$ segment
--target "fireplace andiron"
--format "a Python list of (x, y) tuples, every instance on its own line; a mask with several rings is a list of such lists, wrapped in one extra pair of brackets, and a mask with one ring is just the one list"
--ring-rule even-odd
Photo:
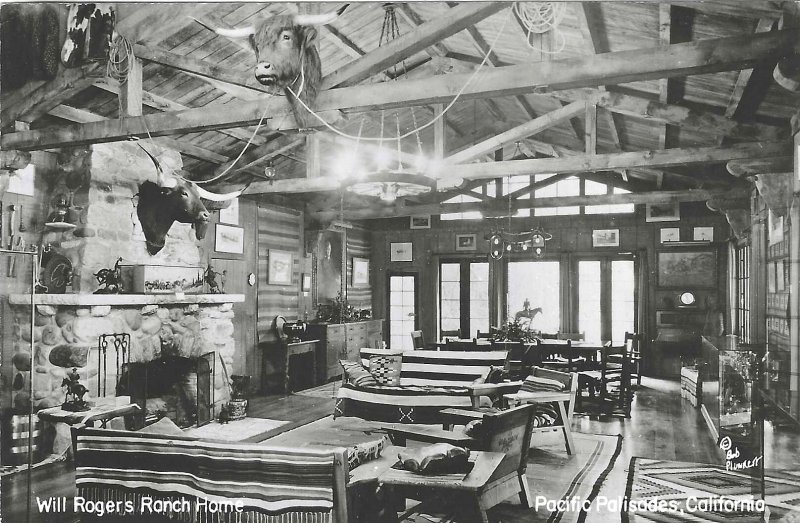
[(61, 386), (67, 388), (64, 402), (62, 405), (62, 409), (67, 411), (78, 412), (90, 410), (89, 403), (82, 398), (88, 390), (84, 385), (79, 382), (80, 376), (77, 371), (77, 368), (73, 368), (66, 376), (63, 380)]

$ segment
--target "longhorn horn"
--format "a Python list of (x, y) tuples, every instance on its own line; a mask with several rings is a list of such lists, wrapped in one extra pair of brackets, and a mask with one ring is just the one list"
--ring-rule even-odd
[(238, 197), (250, 186), (249, 182), (245, 187), (240, 190), (234, 191), (229, 193), (219, 194), (214, 193), (210, 192), (195, 184), (199, 196), (203, 199), (216, 202), (221, 202), (228, 201), (234, 199)]
[(222, 36), (230, 38), (246, 38), (255, 34), (255, 26), (249, 26), (231, 29), (221, 28), (215, 28), (196, 18), (191, 16), (188, 16), (202, 26)]
[(139, 143), (137, 141), (137, 144), (147, 155), (153, 163), (157, 171), (157, 185), (160, 187), (174, 187), (178, 181), (173, 177), (167, 176), (164, 171), (159, 160)]
[(296, 14), (293, 19), (296, 24), (301, 25), (325, 25), (331, 23), (335, 20), (346, 10), (350, 3), (342, 5), (342, 7), (335, 11), (329, 13), (313, 15), (307, 14)]

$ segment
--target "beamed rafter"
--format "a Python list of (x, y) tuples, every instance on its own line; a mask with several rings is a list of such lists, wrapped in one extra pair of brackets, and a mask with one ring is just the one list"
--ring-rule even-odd
[[(759, 142), (743, 143), (728, 147), (710, 147), (628, 152), (591, 155), (582, 154), (560, 158), (546, 158), (452, 165), (445, 165), (435, 178), (450, 183), (465, 180), (492, 179), (512, 175), (528, 175), (558, 173), (580, 173), (644, 167), (680, 166), (727, 162), (731, 160), (767, 158), (792, 154), (792, 144), (787, 142)], [(322, 177), (314, 180), (304, 178), (277, 180), (273, 183), (259, 182), (253, 183), (247, 193), (299, 193), (338, 190), (341, 184), (336, 177)]]
[[(704, 40), (665, 47), (607, 53), (590, 57), (504, 67), (484, 70), (463, 90), (462, 99), (515, 95), (545, 88), (559, 90), (746, 68), (789, 52), (800, 52), (800, 29), (789, 29), (743, 37), (734, 37)], [(317, 108), (324, 119), (326, 111), (351, 109), (378, 109), (435, 103), (448, 103), (473, 74), (453, 74), (438, 77), (335, 89), (322, 92), (317, 99)], [(220, 114), (203, 108), (148, 116), (146, 124), (153, 136), (221, 129), (255, 124), (263, 113), (272, 117), (264, 124), (271, 130), (284, 130), (296, 128), (286, 99), (272, 98), (262, 101), (245, 101)], [(29, 150), (122, 140), (134, 136), (146, 136), (147, 129), (142, 116), (101, 122), (4, 134), (0, 143), (3, 148)]]
[[(749, 187), (732, 189), (716, 190), (693, 189), (677, 191), (661, 191), (621, 194), (536, 198), (522, 200), (518, 199), (511, 202), (510, 207), (512, 212), (520, 209), (591, 205), (603, 205), (631, 203), (636, 204), (658, 203), (662, 204), (678, 202), (705, 201), (714, 198), (737, 199), (746, 198), (749, 193)], [(420, 214), (456, 213), (486, 210), (494, 211), (501, 210), (508, 210), (510, 204), (506, 201), (498, 201), (493, 204), (484, 202), (445, 203), (411, 206), (397, 205), (344, 210), (344, 218), (350, 220), (403, 217)], [(339, 218), (339, 211), (322, 211), (312, 214), (313, 218), (324, 221)]]

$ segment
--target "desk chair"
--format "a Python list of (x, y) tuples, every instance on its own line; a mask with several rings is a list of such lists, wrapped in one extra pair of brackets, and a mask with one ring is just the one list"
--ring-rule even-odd
[(465, 423), (476, 418), (476, 414), (482, 420), (480, 429), (475, 436), (468, 435), (462, 430), (451, 431), (423, 426), (391, 426), (386, 429), (395, 445), (405, 445), (407, 440), (435, 443), (443, 442), (475, 450), (500, 452), (505, 453), (505, 457), (484, 486), (477, 493), (477, 503), (481, 522), (488, 523), (487, 510), (514, 495), (518, 495), (521, 503), (526, 508), (531, 508), (532, 498), (525, 474), (534, 418), (534, 405), (523, 405), (518, 407), (494, 413), (482, 413), (471, 411), (463, 411)]
[(561, 341), (557, 343), (546, 340), (537, 339), (537, 344), (534, 349), (537, 355), (539, 365), (546, 368), (563, 372), (577, 372), (584, 369), (586, 365), (586, 359), (577, 355), (572, 349), (572, 339), (567, 339), (565, 344)]
[(580, 407), (580, 394), (583, 388), (589, 388), (592, 396), (594, 396), (594, 391), (599, 391), (599, 413), (608, 415), (621, 414), (625, 417), (630, 417), (632, 395), (631, 388), (631, 376), (630, 369), (631, 361), (628, 354), (628, 344), (615, 346), (609, 341), (602, 347), (600, 369), (580, 372), (579, 393), (579, 409)]
[(450, 339), (462, 339), (460, 328), (456, 330), (442, 330), (441, 333), (440, 338), (442, 341), (446, 341)]
[(426, 349), (423, 332), (424, 331), (419, 330), (415, 331), (411, 331), (411, 335), (412, 339), (413, 347), (415, 350), (422, 349)]

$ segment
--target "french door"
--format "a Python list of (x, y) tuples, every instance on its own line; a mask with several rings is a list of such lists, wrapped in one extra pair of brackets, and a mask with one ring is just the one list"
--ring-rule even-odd
[(389, 349), (413, 350), (413, 345), (411, 337), (411, 332), (418, 329), (418, 275), (410, 273), (390, 273), (388, 281), (388, 331)]
[(625, 332), (635, 332), (635, 323), (637, 302), (636, 297), (636, 269), (634, 259), (627, 257), (606, 257), (598, 259), (582, 259), (577, 261), (577, 273), (576, 332), (584, 332), (586, 340), (623, 342)]

